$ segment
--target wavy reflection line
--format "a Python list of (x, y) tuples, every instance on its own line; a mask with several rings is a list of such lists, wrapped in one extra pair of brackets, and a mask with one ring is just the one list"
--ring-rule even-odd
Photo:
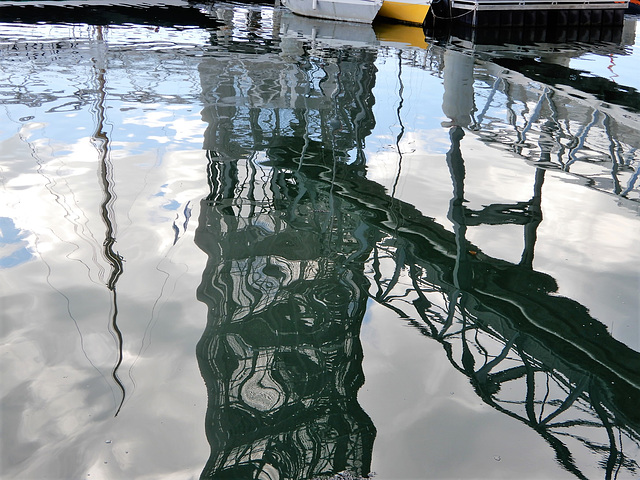
[[(626, 187), (620, 194), (622, 196), (626, 196), (634, 189), (640, 175), (640, 168), (637, 168), (633, 174), (630, 178)], [(625, 165), (629, 165), (632, 161), (633, 157), (637, 150), (633, 149), (628, 152), (628, 159), (630, 160), (625, 161)]]
[(621, 184), (617, 174), (618, 174), (620, 166), (624, 164), (622, 157), (623, 149), (619, 140), (615, 138), (611, 130), (611, 118), (606, 112), (602, 123), (609, 141), (609, 154), (611, 161), (611, 175), (614, 187), (612, 192), (616, 195), (620, 195), (622, 190)]
[[(609, 479), (619, 470), (634, 471), (636, 464), (632, 458), (624, 456), (620, 438), (639, 445), (634, 413), (618, 391), (618, 381), (637, 389), (636, 373), (630, 373), (638, 358), (611, 337), (604, 338), (601, 325), (574, 301), (550, 294), (556, 288), (544, 274), (532, 270), (528, 259), (533, 253), (534, 237), (521, 267), (488, 257), (464, 239), (466, 220), (496, 222), (490, 215), (472, 219), (476, 213), (463, 209), (464, 165), (459, 146), (464, 130), (456, 129), (451, 132), (452, 148), (448, 154), (454, 188), (450, 217), (458, 226), (456, 235), (444, 233), (443, 228), (422, 217), (409, 204), (397, 203), (407, 214), (404, 228), (398, 232), (395, 225), (389, 225), (387, 212), (395, 208), (394, 199), (374, 189), (374, 185), (354, 176), (336, 186), (336, 195), (355, 200), (351, 192), (358, 192), (358, 201), (363, 208), (371, 209), (370, 218), (377, 219), (374, 224), (389, 236), (375, 247), (371, 257), (376, 301), (382, 300), (384, 306), (398, 312), (424, 333), (441, 343), (452, 366), (469, 378), (476, 391), (486, 404), (535, 430), (552, 448), (561, 467), (582, 479), (587, 478), (565, 438), (578, 442), (593, 454), (604, 453), (601, 465)], [(534, 189), (527, 220), (533, 231), (542, 218), (534, 211), (541, 200), (543, 170), (537, 170)], [(403, 281), (396, 274), (399, 270), (397, 263), (408, 264), (418, 300), (412, 301)], [(523, 398), (505, 398), (511, 381), (523, 381)], [(414, 306), (425, 325), (418, 325), (408, 313), (402, 313), (403, 306), (391, 305), (395, 301), (399, 305)], [(433, 309), (428, 297), (430, 293), (441, 294), (444, 308)], [(615, 360), (605, 353), (607, 348), (615, 348), (619, 355), (629, 355), (629, 362)], [(600, 442), (597, 436), (577, 430), (596, 427), (609, 441)], [(311, 169), (310, 174), (328, 184), (330, 176), (319, 176)], [(485, 285), (478, 274), (484, 272), (492, 279)], [(534, 279), (539, 280), (539, 290), (527, 288)], [(575, 325), (585, 325), (578, 331), (567, 330)], [(485, 361), (472, 358), (477, 350)], [(503, 221), (510, 222), (512, 217), (505, 214)], [(491, 345), (499, 350), (489, 355)], [(461, 362), (454, 358), (462, 351)], [(418, 271), (424, 272), (424, 277), (418, 279)], [(541, 375), (546, 381), (541, 383), (537, 380)]]
[(403, 154), (401, 150), (400, 144), (405, 132), (405, 127), (402, 120), (401, 113), (404, 102), (403, 91), (404, 93), (404, 86), (402, 78), (402, 52), (398, 51), (398, 80), (399, 84), (398, 93), (399, 101), (396, 113), (399, 127), (399, 131), (396, 137), (396, 148), (398, 156), (398, 168), (395, 180), (394, 181), (392, 189), (391, 197), (395, 198), (397, 188), (401, 173), (403, 158)]
[[(561, 465), (579, 478), (587, 478), (579, 469), (569, 449), (557, 436), (563, 434), (581, 441), (575, 434), (551, 431), (552, 428), (568, 427), (573, 425), (594, 426), (593, 420), (579, 420), (550, 424), (551, 420), (571, 409), (582, 411), (585, 406), (594, 412), (607, 434), (610, 443), (601, 447), (588, 439), (583, 440), (586, 447), (596, 451), (607, 450), (608, 456), (604, 463), (606, 478), (612, 478), (614, 467), (619, 471), (625, 461), (622, 448), (618, 448), (613, 430), (614, 425), (618, 427), (620, 438), (622, 434), (615, 407), (609, 405), (610, 399), (604, 397), (598, 389), (602, 387), (588, 374), (582, 375), (581, 380), (572, 385), (573, 381), (563, 382), (558, 373), (547, 367), (523, 348), (529, 341), (525, 336), (521, 339), (518, 332), (510, 338), (488, 330), (482, 334), (493, 336), (503, 344), (501, 353), (488, 362), (486, 349), (480, 348), (485, 354), (485, 365), (476, 371), (466, 332), (469, 328), (476, 329), (476, 336), (487, 327), (482, 325), (480, 317), (474, 319), (474, 324), (467, 325), (469, 314), (475, 309), (474, 317), (481, 311), (476, 307), (462, 302), (456, 274), (450, 294), (449, 313), (446, 323), (436, 318), (436, 323), (443, 323), (443, 329), (452, 326), (453, 315), (457, 309), (461, 327), (458, 333), (463, 343), (461, 365), (455, 361), (451, 344), (442, 341), (442, 336), (429, 319), (428, 311), (432, 308), (425, 295), (418, 295), (422, 302), (414, 304), (420, 316), (431, 328), (425, 332), (417, 323), (412, 322), (426, 334), (441, 342), (449, 360), (455, 368), (469, 377), (477, 391), (484, 401), (501, 412), (523, 422), (538, 432), (553, 448)], [(543, 418), (543, 409), (537, 421), (534, 414), (535, 406), (538, 402), (535, 398), (535, 373), (546, 373), (547, 387), (542, 406), (547, 405), (550, 375), (554, 376), (554, 382), (560, 382), (559, 386), (565, 385), (566, 397), (555, 410)], [(526, 379), (526, 399), (514, 402), (524, 406), (526, 415), (521, 416), (502, 406), (497, 402), (509, 403), (496, 397), (500, 384), (521, 377)], [(462, 181), (464, 177), (458, 145), (461, 135), (452, 136), (452, 149), (448, 155), (455, 158), (459, 168), (452, 168), (452, 178), (454, 182), (454, 200), (457, 204), (462, 197)], [(515, 367), (496, 374), (489, 374), (506, 356), (513, 346), (522, 362), (522, 367)], [(467, 287), (467, 298), (475, 302), (482, 302), (481, 297), (492, 293)], [(422, 288), (418, 283), (417, 266), (411, 270), (412, 282), (417, 292)], [(457, 212), (454, 208), (452, 217), (458, 224), (464, 225), (464, 212)], [(637, 435), (631, 431), (624, 433), (635, 442)], [(380, 273), (376, 281), (380, 290), (382, 283)], [(386, 280), (391, 285), (399, 283), (394, 278)], [(406, 249), (408, 245), (398, 244), (397, 250)], [(541, 188), (541, 184), (536, 177), (536, 189)], [(464, 236), (464, 230), (459, 230), (457, 235)], [(574, 407), (579, 399), (584, 404)], [(554, 399), (550, 406), (558, 405)], [(393, 199), (388, 199), (390, 206)], [(537, 222), (534, 216), (532, 223)], [(409, 264), (415, 263), (415, 258)]]
[[(596, 78), (583, 80), (590, 84), (582, 87), (582, 72), (534, 58), (504, 58), (485, 48), (485, 55), (467, 47), (462, 50), (480, 59), (479, 71), (484, 66), (484, 72), (476, 72), (476, 79), (487, 84), (488, 89), (476, 88), (475, 95), (486, 99), (484, 108), (471, 128), (483, 142), (494, 147), (501, 143), (522, 158), (533, 161), (536, 147), (525, 141), (526, 133), (530, 138), (531, 132), (538, 133), (552, 153), (538, 168), (568, 171), (567, 165), (580, 166), (571, 174), (590, 188), (623, 197), (632, 201), (638, 200), (627, 197), (636, 184), (637, 178), (634, 158), (637, 154), (637, 140), (632, 124), (637, 119), (623, 109), (634, 110), (628, 100), (634, 95), (621, 95), (625, 100), (608, 99), (624, 109), (613, 108), (598, 95), (603, 92), (619, 92), (614, 84), (601, 85)], [(587, 95), (569, 93), (557, 85), (557, 78), (568, 79), (568, 84)], [(447, 70), (445, 63), (432, 55), (437, 71)], [(496, 93), (504, 94), (505, 98), (495, 106), (490, 104)], [(540, 103), (547, 92), (549, 98), (547, 104)], [(608, 126), (602, 119), (604, 114), (608, 117)], [(599, 115), (600, 119), (594, 118), (594, 109)], [(533, 84), (529, 81), (533, 79), (539, 80)], [(449, 39), (455, 43), (455, 35)], [(496, 70), (496, 66), (506, 70)], [(537, 111), (542, 106), (543, 112)]]
[(115, 402), (116, 402), (115, 393), (112, 386), (102, 372), (91, 359), (88, 354), (85, 347), (83, 334), (76, 319), (71, 310), (71, 302), (69, 297), (51, 283), (51, 278), (52, 270), (50, 265), (45, 259), (40, 251), (38, 246), (39, 242), (39, 238), (37, 234), (35, 236), (34, 248), (41, 260), (45, 265), (47, 269), (46, 282), (51, 288), (65, 299), (67, 312), (75, 327), (79, 338), (81, 350), (84, 356), (96, 372), (102, 377), (112, 393)]
[[(44, 173), (43, 168), (43, 163), (38, 154), (34, 145), (30, 142), (20, 133), (19, 137), (29, 148), (32, 156), (38, 165), (37, 169), (38, 173), (46, 179), (45, 187), (54, 198), (55, 202), (65, 210), (65, 218), (71, 222), (75, 233), (80, 236), (79, 231), (84, 233), (84, 227), (80, 227), (75, 221), (71, 220), (72, 211), (64, 195), (58, 194), (54, 188), (57, 184), (55, 180)], [(46, 279), (47, 283), (52, 288), (65, 299), (67, 306), (67, 311), (74, 324), (79, 336), (81, 349), (85, 357), (91, 365), (105, 381), (111, 390), (115, 400), (115, 395), (111, 386), (102, 372), (93, 362), (90, 358), (85, 348), (83, 335), (78, 323), (71, 311), (70, 300), (68, 296), (51, 284), (50, 277), (52, 272), (51, 267), (38, 249), (39, 238), (36, 233), (36, 249), (42, 261), (46, 266), (48, 271)], [(91, 278), (91, 268), (83, 261), (79, 259), (72, 259), (79, 262), (87, 268), (89, 280), (94, 283), (99, 283)], [(68, 242), (76, 248), (65, 256), (65, 258), (71, 259), (71, 255), (81, 249), (78, 244), (72, 242)], [(97, 259), (93, 242), (89, 241), (93, 254), (92, 259)], [(98, 277), (104, 270), (100, 264), (96, 262), (99, 268)], [(73, 191), (70, 187), (67, 182), (65, 182), (73, 198), (75, 198)], [(62, 241), (64, 241), (50, 228), (51, 233), (57, 238)], [(121, 340), (121, 335), (118, 329), (117, 331)], [(92, 238), (96, 244), (95, 238)], [(124, 387), (120, 384), (121, 389)], [(121, 363), (121, 355), (119, 360)]]
[[(82, 238), (87, 239), (93, 253), (92, 258), (95, 261), (97, 260), (96, 250), (93, 245), (97, 242), (89, 230), (90, 238), (84, 235), (86, 225), (81, 226), (71, 218), (73, 213), (71, 208), (66, 200), (66, 196), (56, 192), (54, 187), (58, 184), (53, 178), (44, 173), (43, 163), (34, 145), (23, 135), (19, 133), (19, 138), (28, 146), (32, 157), (36, 161), (37, 167), (37, 172), (46, 179), (45, 187), (54, 198), (54, 200), (65, 212), (64, 218), (66, 219), (73, 225), (74, 233)], [(47, 274), (46, 278), (47, 284), (65, 299), (69, 316), (72, 320), (78, 333), (82, 352), (84, 356), (90, 364), (106, 382), (112, 392), (115, 401), (115, 394), (112, 387), (102, 372), (90, 358), (85, 348), (83, 335), (78, 323), (71, 311), (70, 298), (51, 283), (50, 278), (52, 271), (51, 267), (42, 255), (37, 246), (39, 242), (39, 238), (37, 234), (35, 236), (35, 248), (41, 260), (47, 267)], [(93, 283), (98, 283), (91, 276), (91, 268), (83, 261), (79, 259), (72, 259), (71, 255), (81, 249), (77, 243), (65, 241), (75, 247), (73, 251), (64, 256), (65, 258), (76, 261), (84, 265), (87, 270), (89, 280)], [(97, 262), (94, 263), (98, 266), (98, 278), (104, 271), (103, 267)], [(115, 328), (120, 344), (122, 340), (122, 336), (116, 324)], [(62, 242), (66, 242), (50, 228), (50, 232)], [(64, 182), (71, 193), (72, 198), (75, 198), (75, 194), (66, 181)], [(122, 353), (120, 348), (120, 354), (117, 361), (116, 369), (122, 361)], [(119, 386), (120, 390), (124, 392), (124, 387), (117, 377), (116, 382)], [(124, 396), (117, 409), (116, 416), (124, 400)]]
[[(54, 200), (65, 212), (64, 218), (72, 224), (75, 234), (79, 237), (87, 242), (91, 249), (92, 253), (92, 258), (98, 270), (98, 277), (100, 277), (104, 271), (103, 266), (97, 261), (98, 255), (98, 251), (95, 247), (98, 242), (93, 235), (88, 225), (88, 220), (82, 209), (79, 209), (79, 213), (73, 209), (80, 203), (76, 199), (75, 193), (67, 181), (62, 177), (63, 183), (69, 192), (66, 195), (62, 193), (56, 193), (55, 188), (58, 183), (53, 178), (46, 175), (43, 171), (43, 163), (39, 156), (33, 143), (28, 140), (20, 131), (17, 136), (28, 146), (32, 157), (36, 160), (38, 167), (37, 171), (47, 180), (45, 186), (54, 198)], [(66, 256), (71, 260), (77, 261), (86, 267), (89, 280), (94, 283), (99, 284), (91, 275), (91, 267), (86, 263), (79, 259), (74, 259), (70, 257), (73, 252)], [(18, 124), (23, 124), (23, 121), (17, 121), (11, 118), (11, 114), (5, 106), (7, 118)], [(71, 242), (66, 242), (54, 233), (62, 242), (71, 243), (75, 248), (74, 252), (80, 249), (79, 245)], [(62, 97), (50, 95), (49, 100), (60, 100)], [(48, 113), (57, 111), (57, 107), (44, 112)], [(74, 109), (78, 109), (85, 103), (81, 102)], [(67, 195), (71, 197), (71, 201), (67, 201)], [(79, 221), (82, 216), (84, 221)], [(35, 75), (35, 71), (29, 72)], [(26, 78), (32, 78), (28, 74)], [(66, 164), (61, 160), (63, 166)], [(22, 85), (26, 88), (27, 84)], [(79, 73), (76, 77), (80, 77)], [(30, 119), (34, 117), (27, 117)]]
[[(160, 292), (152, 305), (151, 314), (145, 328), (138, 352), (128, 371), (128, 375), (133, 385), (132, 394), (135, 390), (136, 386), (136, 382), (133, 374), (133, 370), (137, 362), (144, 353), (151, 345), (151, 334), (157, 320), (156, 310), (161, 300), (165, 295), (165, 289), (171, 276), (171, 273), (160, 268), (163, 261), (168, 260), (168, 257), (173, 247), (173, 245), (156, 266), (155, 269), (165, 275), (165, 279), (161, 287)], [(180, 278), (189, 271), (188, 264), (182, 263), (185, 268), (185, 271), (177, 277), (173, 285), (172, 294), (175, 290), (175, 286)], [(170, 263), (177, 265), (173, 262)]]
[[(106, 93), (106, 59), (100, 59), (105, 64), (98, 67), (98, 60), (93, 58), (93, 65), (98, 95), (96, 103), (91, 109), (94, 115), (96, 127), (92, 138), (99, 155), (99, 177), (102, 189), (103, 200), (100, 206), (100, 214), (105, 225), (105, 239), (103, 245), (103, 255), (111, 267), (111, 272), (106, 284), (111, 293), (111, 307), (109, 329), (116, 343), (116, 361), (111, 374), (112, 378), (121, 392), (121, 400), (115, 411), (114, 417), (118, 415), (125, 401), (126, 395), (126, 390), (118, 374), (118, 370), (123, 360), (123, 336), (117, 322), (118, 309), (116, 285), (123, 272), (123, 257), (114, 250), (116, 221), (114, 207), (117, 196), (114, 189), (113, 165), (110, 155), (110, 140), (105, 128), (106, 115), (105, 111)], [(101, 26), (96, 28), (97, 40), (100, 45), (104, 45)]]
[[(87, 224), (88, 220), (82, 209), (80, 209), (84, 217), (85, 224), (75, 220), (71, 217), (77, 218), (81, 215), (74, 213), (72, 206), (80, 203), (76, 200), (75, 193), (66, 180), (64, 182), (72, 199), (72, 202), (67, 201), (66, 195), (56, 192), (55, 187), (58, 183), (44, 172), (44, 163), (40, 157), (35, 146), (22, 133), (18, 133), (19, 139), (28, 146), (31, 156), (35, 161), (37, 165), (36, 171), (46, 180), (45, 187), (53, 197), (56, 204), (58, 204), (64, 211), (64, 218), (72, 224), (74, 233), (80, 238), (85, 240), (91, 249), (92, 255), (92, 259), (98, 270), (97, 275), (100, 278), (104, 272), (104, 267), (97, 260), (97, 253), (96, 244), (98, 243)], [(79, 244), (64, 240), (52, 230), (51, 231), (62, 243), (68, 243), (76, 248), (65, 257), (71, 260), (76, 261), (83, 265), (87, 271), (87, 276), (92, 283), (101, 284), (92, 278), (91, 273), (91, 267), (86, 263), (80, 259), (71, 258), (72, 254), (81, 249)]]

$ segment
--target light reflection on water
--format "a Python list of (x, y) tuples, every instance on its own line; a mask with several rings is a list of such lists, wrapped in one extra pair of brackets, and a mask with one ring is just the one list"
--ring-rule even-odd
[[(625, 478), (638, 473), (640, 332), (638, 321), (638, 110), (628, 96), (611, 96), (619, 86), (637, 96), (635, 78), (622, 69), (609, 85), (607, 100), (572, 79), (587, 62), (625, 64), (637, 56), (631, 17), (618, 43), (497, 48), (453, 37), (427, 43), (407, 27), (358, 27), (301, 19), (267, 5), (216, 5), (199, 8), (198, 27), (171, 28), (164, 25), (4, 24), (0, 38), (0, 104), (2, 328), (3, 343), (2, 470), (10, 478), (158, 478), (315, 478), (347, 471), (358, 477), (375, 470), (378, 478)], [(409, 31), (412, 45), (391, 40)], [(546, 74), (551, 63), (559, 74), (552, 83)]]

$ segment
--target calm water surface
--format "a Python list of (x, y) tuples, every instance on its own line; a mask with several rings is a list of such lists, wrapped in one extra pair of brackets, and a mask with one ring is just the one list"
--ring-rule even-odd
[(640, 250), (640, 94), (640, 36), (634, 16), (614, 31), (569, 32), (560, 43), (541, 39), (535, 44), (497, 43), (453, 34), (426, 38), (421, 29), (388, 25), (358, 26), (302, 19), (272, 5), (186, 4), (149, 13), (138, 9), (0, 9), (0, 136), (1, 474), (6, 479), (155, 479), (159, 478), (308, 479), (322, 478), (439, 479), (638, 478), (640, 474)]

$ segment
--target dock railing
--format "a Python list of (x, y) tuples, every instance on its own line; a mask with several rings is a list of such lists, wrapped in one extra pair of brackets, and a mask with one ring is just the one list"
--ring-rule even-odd
[(484, 11), (495, 10), (511, 10), (515, 11), (522, 10), (589, 10), (612, 9), (618, 9), (625, 10), (628, 6), (628, 1), (606, 0), (452, 0), (451, 4), (453, 8), (468, 10)]
[(624, 21), (624, 14), (628, 7), (630, 0), (470, 0), (434, 0), (425, 20), (425, 26), (435, 27), (442, 22), (452, 22), (477, 27), (502, 28), (513, 27), (521, 28), (528, 27), (537, 28), (541, 27), (562, 28), (574, 26), (608, 26), (621, 25)]

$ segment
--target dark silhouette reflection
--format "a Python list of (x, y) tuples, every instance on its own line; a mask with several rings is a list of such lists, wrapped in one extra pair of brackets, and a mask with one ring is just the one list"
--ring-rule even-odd
[[(340, 203), (332, 205), (336, 213), (316, 213), (318, 209), (331, 208), (328, 187), (317, 188), (309, 181), (297, 186), (283, 171), (274, 178), (274, 192), (279, 198), (276, 205), (259, 205), (252, 214), (242, 216), (233, 199), (224, 196), (225, 185), (221, 182), (212, 199), (204, 202), (197, 243), (210, 256), (198, 298), (209, 306), (207, 328), (198, 346), (200, 367), (207, 384), (209, 399), (206, 426), (212, 453), (202, 476), (206, 478), (307, 478), (346, 470), (362, 475), (368, 473), (375, 430), (371, 421), (358, 404), (356, 394), (363, 382), (359, 332), (367, 301), (367, 280), (362, 271), (367, 252), (350, 235), (362, 222), (356, 212), (343, 212)], [(220, 178), (235, 179), (233, 163), (213, 164), (212, 169)], [(295, 199), (302, 193), (296, 187), (307, 189), (315, 198)]]
[(209, 28), (218, 26), (214, 19), (204, 13), (196, 2), (186, 2), (182, 5), (158, 2), (158, 4), (148, 3), (139, 5), (135, 2), (112, 2), (106, 1), (99, 4), (79, 2), (61, 4), (36, 2), (13, 2), (6, 4), (0, 3), (0, 21), (5, 22), (29, 24), (45, 23), (76, 23), (81, 24), (88, 23), (95, 26), (104, 26), (130, 24), (148, 25), (156, 27), (168, 27), (197, 26), (203, 28)]
[[(412, 275), (415, 291), (426, 309), (413, 302), (425, 324), (414, 323), (424, 334), (439, 341), (456, 369), (468, 376), (477, 394), (495, 409), (521, 421), (539, 433), (555, 451), (558, 462), (579, 478), (589, 478), (582, 471), (570, 447), (579, 444), (593, 454), (600, 456), (605, 478), (638, 473), (637, 461), (624, 455), (622, 443), (639, 445), (640, 418), (634, 405), (640, 397), (639, 371), (640, 355), (609, 336), (604, 325), (591, 318), (585, 308), (569, 299), (549, 295), (556, 289), (552, 278), (531, 270), (532, 238), (541, 219), (538, 215), (543, 171), (538, 169), (533, 197), (528, 206), (534, 211), (525, 224), (525, 250), (521, 264), (510, 266), (479, 255), (465, 238), (468, 218), (474, 224), (482, 223), (482, 216), (464, 209), (464, 163), (459, 144), (464, 135), (462, 127), (453, 127), (451, 132), (452, 147), (447, 156), (455, 189), (450, 211), (457, 248), (446, 315), (432, 309), (424, 292), (433, 292), (435, 286)], [(519, 393), (514, 399), (505, 386)], [(491, 213), (487, 223), (494, 224), (495, 218)], [(511, 224), (510, 215), (506, 215), (503, 222)]]
[[(359, 331), (369, 299), (379, 303), (440, 344), (454, 369), (466, 376), (483, 402), (536, 431), (554, 450), (558, 464), (579, 478), (587, 478), (586, 466), (595, 458), (605, 479), (639, 474), (638, 462), (624, 450), (640, 447), (640, 354), (612, 337), (581, 303), (557, 295), (555, 279), (532, 268), (537, 227), (541, 224), (544, 168), (534, 170), (531, 197), (471, 210), (464, 204), (465, 168), (460, 140), (474, 124), (475, 104), (460, 92), (473, 91), (473, 60), (461, 62), (470, 68), (445, 73), (445, 89), (457, 84), (459, 95), (446, 95), (443, 109), (449, 120), (451, 147), (446, 156), (453, 186), (449, 214), (452, 232), (366, 178), (364, 140), (373, 126), (371, 90), (375, 79), (375, 53), (366, 49), (313, 49), (302, 40), (284, 47), (281, 55), (223, 57), (204, 61), (201, 68), (204, 96), (208, 103), (202, 114), (209, 124), (205, 141), (209, 159), (210, 196), (203, 201), (196, 242), (209, 257), (198, 296), (208, 307), (207, 326), (196, 351), (208, 392), (206, 432), (212, 450), (202, 478), (310, 478), (333, 475), (344, 470), (360, 476), (368, 475), (376, 429), (355, 398), (363, 380)], [(525, 248), (518, 264), (488, 256), (465, 238), (468, 226), (481, 225), (522, 224)], [(541, 140), (539, 164), (547, 162), (551, 150)]]
[[(370, 111), (355, 91), (371, 91), (372, 55), (368, 51), (342, 55), (334, 64), (324, 65), (308, 57), (292, 65), (275, 57), (262, 60), (243, 59), (205, 62), (202, 70), (218, 72), (205, 94), (214, 101), (203, 113), (210, 121), (207, 137), (211, 194), (204, 202), (195, 241), (209, 257), (198, 298), (209, 306), (207, 326), (196, 351), (208, 392), (206, 430), (212, 453), (202, 474), (202, 478), (312, 478), (344, 471), (363, 477), (369, 473), (375, 428), (357, 401), (357, 393), (363, 382), (360, 326), (366, 309), (368, 282), (363, 269), (372, 245), (359, 211), (333, 194), (333, 183), (309, 179), (303, 172), (307, 163), (325, 165), (330, 173), (334, 164), (351, 162), (346, 152), (371, 131)], [(223, 101), (236, 95), (238, 73), (244, 66), (251, 81), (243, 107)], [(305, 90), (280, 97), (282, 86), (277, 80), (292, 74), (294, 82), (286, 86)], [(270, 162), (244, 162), (239, 159), (254, 156), (262, 150), (266, 151)], [(293, 169), (266, 163), (297, 161)], [(307, 109), (299, 105), (309, 102), (314, 106)]]
[[(100, 207), (100, 215), (105, 226), (105, 238), (103, 242), (103, 255), (110, 267), (110, 272), (106, 285), (111, 294), (111, 304), (109, 328), (116, 343), (116, 362), (110, 374), (120, 393), (120, 399), (115, 410), (114, 417), (118, 415), (126, 399), (126, 389), (119, 376), (118, 372), (123, 360), (123, 349), (124, 339), (118, 323), (117, 283), (124, 271), (123, 258), (115, 249), (116, 237), (115, 201), (117, 197), (114, 188), (115, 184), (114, 180), (113, 165), (110, 155), (110, 141), (106, 126), (106, 63), (104, 58), (93, 59), (97, 98), (92, 110), (95, 118), (95, 130), (91, 138), (99, 156), (99, 177), (103, 197)], [(96, 40), (102, 44), (104, 40), (101, 27), (96, 27)]]

